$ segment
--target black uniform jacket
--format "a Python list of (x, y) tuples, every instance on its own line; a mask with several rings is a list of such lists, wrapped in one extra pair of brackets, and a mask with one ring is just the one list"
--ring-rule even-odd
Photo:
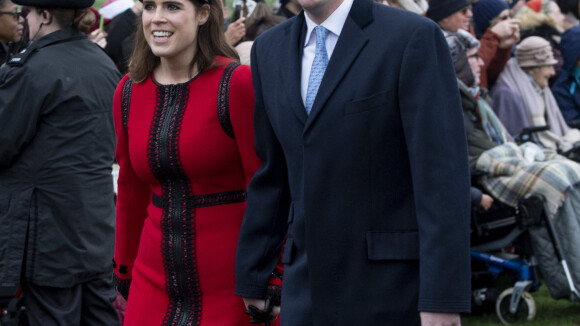
[(114, 241), (114, 197), (111, 171), (114, 155), (115, 138), (112, 114), (112, 100), (115, 88), (120, 76), (110, 58), (95, 44), (88, 40), (84, 34), (72, 29), (65, 29), (47, 35), (35, 42), (0, 69), (0, 226), (0, 294), (12, 292), (19, 285), (23, 262), (25, 278), (38, 285), (61, 287), (68, 287), (84, 281), (109, 274), (111, 270)]

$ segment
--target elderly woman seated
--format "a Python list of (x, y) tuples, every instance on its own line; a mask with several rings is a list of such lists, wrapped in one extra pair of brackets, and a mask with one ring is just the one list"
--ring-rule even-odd
[[(497, 201), (515, 207), (526, 194), (532, 193), (541, 194), (544, 198), (548, 214), (554, 223), (556, 236), (564, 240), (564, 256), (568, 261), (576, 288), (580, 288), (580, 261), (574, 258), (580, 256), (580, 239), (577, 235), (580, 230), (580, 164), (556, 154), (554, 150), (540, 149), (537, 145), (529, 143), (517, 146), (491, 107), (487, 90), (479, 87), (479, 76), (483, 63), (478, 54), (478, 42), (467, 33), (459, 33), (456, 40), (448, 40), (454, 61), (461, 60), (461, 56), (467, 56), (470, 66), (462, 68), (471, 70), (473, 78), (457, 78), (464, 112), (465, 128), (472, 171), (476, 171), (483, 174), (478, 178), (478, 184)], [(554, 254), (546, 229), (542, 227), (530, 229), (531, 239), (535, 254), (552, 298), (569, 298), (571, 290)], [(456, 71), (458, 76), (468, 76), (464, 71)], [(527, 78), (526, 83), (532, 82)]]
[(512, 135), (519, 134), (525, 127), (540, 126), (549, 126), (549, 130), (537, 133), (538, 143), (543, 147), (566, 151), (572, 148), (574, 144), (580, 141), (580, 131), (568, 127), (561, 113), (557, 103), (548, 85), (549, 78), (555, 74), (553, 65), (557, 63), (553, 56), (549, 42), (542, 38), (536, 36), (532, 36), (523, 40), (516, 48), (516, 57), (509, 60), (505, 68), (491, 91), (491, 96), (493, 100), (492, 106), (496, 114)]

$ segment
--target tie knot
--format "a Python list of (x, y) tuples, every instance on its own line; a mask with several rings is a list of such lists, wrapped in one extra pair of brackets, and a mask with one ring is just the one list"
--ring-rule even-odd
[(323, 43), (323, 45), (325, 41), (328, 33), (328, 31), (325, 27), (321, 26), (316, 26), (314, 29), (316, 33), (316, 43), (318, 44)]

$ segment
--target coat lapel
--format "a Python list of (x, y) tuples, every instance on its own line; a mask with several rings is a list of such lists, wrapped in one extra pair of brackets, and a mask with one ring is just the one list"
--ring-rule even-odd
[(286, 81), (287, 99), (286, 103), (289, 103), (299, 120), (304, 124), (305, 124), (308, 117), (301, 96), (301, 70), (302, 58), (306, 29), (303, 11), (296, 18), (295, 22), (290, 27), (290, 41), (286, 46), (285, 52), (287, 55), (287, 60), (282, 62), (287, 63), (287, 67), (283, 68), (288, 76), (285, 80)]
[(342, 30), (335, 48), (329, 62), (313, 105), (311, 112), (306, 121), (305, 132), (306, 132), (318, 115), (344, 76), (368, 41), (368, 36), (361, 30), (372, 21), (372, 2), (367, 0), (355, 0)]

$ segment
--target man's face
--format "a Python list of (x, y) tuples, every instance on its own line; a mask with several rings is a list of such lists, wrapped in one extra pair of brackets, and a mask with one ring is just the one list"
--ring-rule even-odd
[(13, 42), (17, 42), (21, 39), (23, 31), (23, 27), (24, 19), (19, 13), (18, 6), (9, 0), (7, 0), (4, 6), (0, 6), (0, 12), (2, 12), (0, 15), (0, 42), (5, 43)]
[(337, 8), (339, 7), (343, 0), (297, 0), (297, 2), (305, 11), (308, 15), (315, 23), (319, 24), (323, 22)]
[(457, 32), (458, 29), (468, 30), (470, 21), (473, 16), (470, 5), (454, 13), (438, 22), (441, 27), (445, 30), (452, 32)]
[(543, 66), (530, 69), (528, 72), (533, 79), (536, 83), (536, 84), (542, 88), (550, 86), (549, 85), (549, 79), (556, 74), (553, 66), (551, 65), (549, 66)]

